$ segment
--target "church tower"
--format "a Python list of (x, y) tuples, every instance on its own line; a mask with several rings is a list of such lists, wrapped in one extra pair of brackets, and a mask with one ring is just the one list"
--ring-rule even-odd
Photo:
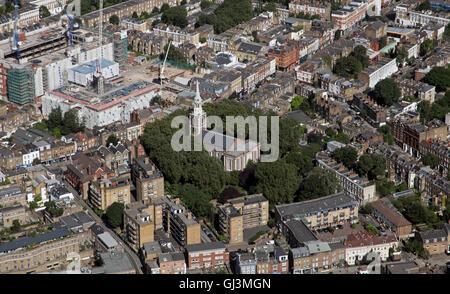
[(196, 136), (201, 134), (203, 130), (206, 130), (206, 114), (202, 107), (203, 102), (199, 91), (199, 84), (197, 80), (196, 91), (196, 95), (194, 99), (194, 107), (193, 112), (190, 113), (190, 134), (194, 136)]

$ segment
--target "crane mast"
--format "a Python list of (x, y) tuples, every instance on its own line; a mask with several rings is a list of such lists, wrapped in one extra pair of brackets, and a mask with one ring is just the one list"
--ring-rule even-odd
[(20, 59), (19, 37), (18, 34), (18, 11), (19, 7), (18, 0), (15, 0), (15, 6), (14, 4), (15, 9), (14, 18), (14, 37), (13, 47), (13, 51), (15, 51), (17, 59)]
[(67, 13), (67, 11), (59, 0), (56, 0), (59, 5), (64, 12), (68, 18), (68, 27), (69, 45), (71, 46), (73, 45), (72, 38), (73, 20), (71, 16)]
[(159, 77), (161, 85), (162, 85), (163, 79), (165, 79), (164, 74), (165, 66), (168, 55), (172, 41), (169, 41), (167, 51), (165, 57), (165, 58), (161, 67), (160, 73)]
[(101, 60), (103, 56), (102, 40), (103, 20), (103, 0), (100, 0), (99, 11), (100, 15), (99, 20), (100, 18), (99, 27), (99, 42), (100, 56), (97, 60), (97, 72), (98, 78), (97, 82), (98, 92), (99, 95), (102, 95), (104, 91), (103, 78), (101, 71)]

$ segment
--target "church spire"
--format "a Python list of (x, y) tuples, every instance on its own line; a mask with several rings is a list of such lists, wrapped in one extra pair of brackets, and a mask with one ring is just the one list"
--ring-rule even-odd
[(196, 86), (196, 94), (194, 100), (194, 107), (196, 108), (200, 107), (201, 109), (202, 103), (202, 99), (200, 95), (199, 86), (199, 81), (197, 81)]

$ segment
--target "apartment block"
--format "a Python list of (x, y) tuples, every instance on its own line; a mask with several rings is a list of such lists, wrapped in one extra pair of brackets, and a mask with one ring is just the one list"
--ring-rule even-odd
[(10, 186), (2, 188), (0, 188), (0, 205), (3, 207), (13, 206), (19, 204), (24, 206), (27, 205), (26, 193), (23, 187), (18, 185), (10, 185)]
[(303, 220), (310, 229), (317, 229), (329, 227), (333, 227), (346, 222), (356, 222), (358, 218), (358, 210), (359, 204), (350, 196), (343, 193), (338, 193), (316, 199), (289, 204), (279, 205), (275, 206), (275, 215), (276, 219), (279, 224), (285, 222), (293, 220), (299, 221)]
[(441, 120), (435, 119), (429, 122), (425, 125), (421, 123), (417, 122), (412, 122), (406, 121), (399, 119), (397, 119), (390, 122), (393, 137), (394, 137), (396, 142), (402, 147), (404, 151), (409, 153), (414, 156), (419, 156), (419, 144), (423, 141), (434, 140), (438, 140), (445, 141), (448, 133), (448, 129), (446, 125)]
[(131, 202), (130, 187), (130, 177), (116, 177), (106, 178), (106, 176), (101, 177), (103, 178), (94, 181), (90, 184), (89, 195), (89, 199), (91, 204), (96, 208), (105, 211), (109, 206), (115, 202), (123, 203), (125, 205)]
[(13, 221), (18, 220), (21, 225), (27, 224), (26, 223), (26, 211), (24, 206), (20, 205), (15, 205), (17, 206), (6, 207), (0, 208), (0, 228), (9, 228), (13, 226)]
[(20, 238), (10, 242), (0, 245), (0, 273), (23, 273), (36, 271), (38, 269), (49, 269), (65, 261), (68, 255), (74, 252), (79, 253), (81, 244), (90, 239), (90, 232), (74, 233), (65, 227), (59, 227), (52, 231), (36, 237), (28, 237)]
[(316, 3), (319, 1), (312, 1), (298, 0), (289, 3), (289, 12), (292, 13), (292, 12), (297, 14), (302, 12), (302, 13), (310, 15), (319, 15), (322, 20), (330, 20), (330, 15), (331, 7), (330, 3)]
[(380, 199), (380, 200), (370, 203), (370, 205), (372, 208), (372, 213), (377, 219), (379, 221), (386, 226), (393, 232), (397, 235), (399, 239), (403, 239), (411, 237), (412, 228), (412, 224), (401, 215), (390, 202), (389, 200), (385, 199)]
[(266, 225), (269, 217), (268, 212), (269, 202), (262, 194), (255, 194), (231, 199), (222, 205), (218, 207), (219, 212), (220, 226), (221, 231), (229, 237), (229, 243), (238, 243), (243, 242), (243, 230), (259, 226)]
[(422, 242), (423, 246), (430, 254), (430, 255), (441, 254), (447, 251), (449, 246), (448, 237), (448, 233), (444, 229), (440, 228), (441, 229), (436, 229), (416, 232), (416, 237)]
[(127, 236), (127, 242), (137, 253), (144, 245), (144, 243), (153, 242), (154, 240), (154, 231), (162, 227), (163, 223), (163, 207), (162, 202), (149, 204), (149, 202), (139, 201), (126, 205), (126, 209), (124, 211), (124, 225)]
[(186, 274), (186, 266), (185, 257), (183, 253), (181, 252), (167, 252), (169, 253), (164, 253), (160, 254), (158, 258), (159, 272), (161, 274)]
[(189, 269), (195, 269), (204, 268), (206, 269), (224, 265), (229, 263), (229, 255), (224, 244), (220, 242), (208, 242), (210, 243), (205, 243), (190, 245), (186, 245), (187, 265)]
[(137, 201), (145, 200), (154, 200), (159, 199), (164, 197), (164, 179), (163, 175), (151, 161), (147, 156), (142, 158), (134, 158), (132, 166), (132, 179), (135, 184), (136, 189)]
[(163, 219), (164, 229), (169, 233), (182, 245), (186, 245), (197, 244), (201, 243), (201, 227), (191, 212), (188, 212), (184, 206), (180, 202), (179, 198), (172, 199), (164, 198), (163, 201), (164, 202)]
[(390, 234), (383, 236), (378, 236), (371, 232), (361, 232), (354, 234), (350, 234), (344, 242), (346, 254), (345, 255), (346, 262), (350, 265), (354, 265), (356, 260), (362, 261), (365, 256), (370, 252), (379, 253), (382, 261), (386, 261), (389, 256), (389, 248), (398, 248), (398, 242), (394, 235)]
[(316, 155), (316, 159), (318, 163), (321, 168), (327, 169), (335, 173), (339, 183), (342, 188), (344, 193), (350, 196), (357, 201), (360, 205), (364, 205), (375, 200), (376, 200), (376, 185), (372, 183), (366, 178), (360, 177), (357, 173), (352, 170), (348, 170), (342, 163), (338, 163), (333, 159), (325, 151), (321, 151)]
[(382, 80), (389, 77), (393, 74), (398, 71), (397, 63), (396, 59), (381, 58), (377, 63), (366, 68), (358, 74), (358, 78), (367, 84), (369, 88), (374, 88), (377, 83)]
[(304, 242), (304, 247), (292, 248), (289, 253), (290, 269), (293, 274), (310, 274), (325, 270), (343, 263), (345, 260), (345, 246), (341, 243), (328, 243), (317, 240)]
[(431, 153), (439, 157), (440, 160), (439, 165), (441, 166), (449, 172), (450, 172), (450, 143), (446, 141), (436, 140), (426, 140), (428, 141), (424, 141), (420, 142), (419, 147), (419, 152), (422, 157), (428, 153)]
[(182, 29), (178, 27), (161, 23), (153, 27), (153, 32), (157, 35), (168, 39), (172, 39), (175, 44), (181, 44), (187, 42), (196, 45), (200, 43), (199, 40), (200, 36), (199, 32), (192, 29)]

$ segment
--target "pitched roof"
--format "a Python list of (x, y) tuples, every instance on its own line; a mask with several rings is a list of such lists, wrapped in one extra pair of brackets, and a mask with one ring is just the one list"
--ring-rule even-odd
[(369, 203), (371, 207), (380, 213), (385, 217), (393, 224), (397, 227), (406, 226), (407, 226), (412, 224), (407, 220), (399, 213), (395, 211), (390, 207), (382, 200), (378, 200), (374, 202)]

